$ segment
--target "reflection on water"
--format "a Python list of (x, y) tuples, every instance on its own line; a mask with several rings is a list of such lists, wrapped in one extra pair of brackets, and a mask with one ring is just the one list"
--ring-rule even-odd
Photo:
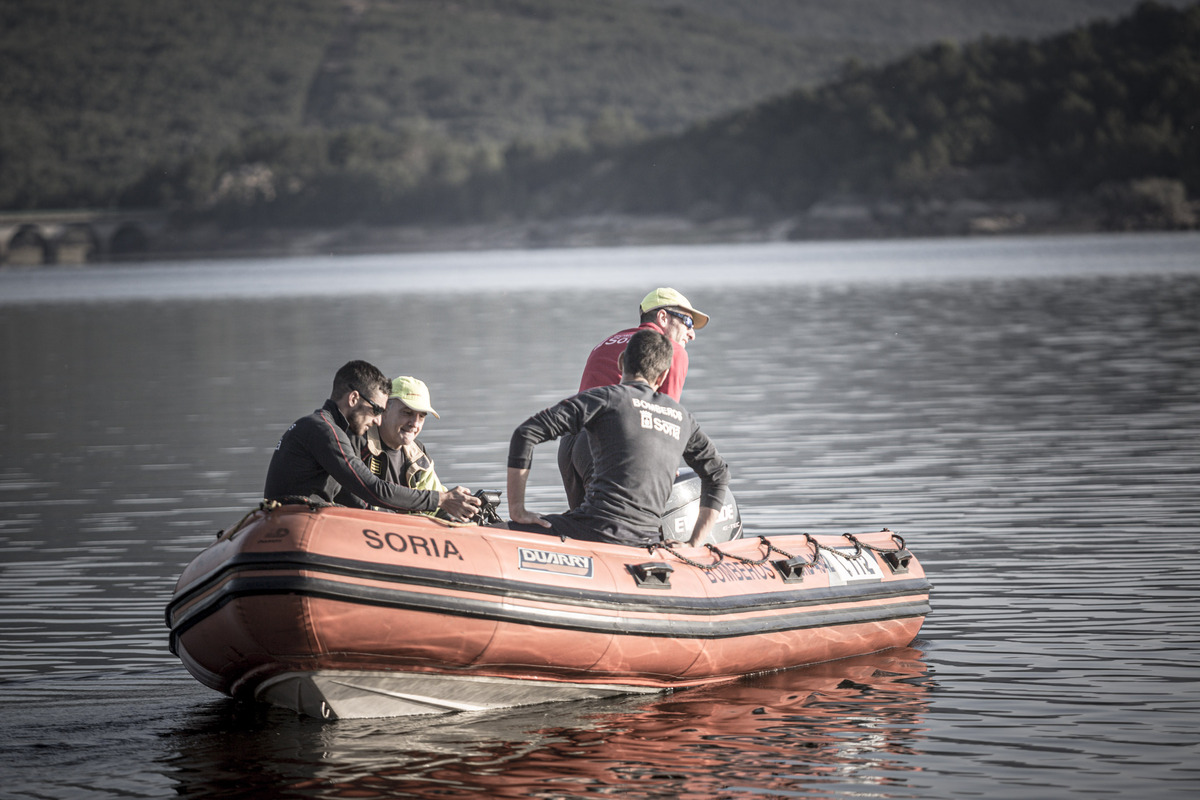
[[(900, 757), (918, 746), (930, 683), (920, 650), (905, 649), (659, 697), (535, 707), (490, 714), (467, 714), (432, 720), (350, 720), (324, 725), (271, 711), (246, 709), (229, 703), (221, 721), (209, 720), (209, 734), (184, 733), (189, 747), (168, 758), (166, 768), (188, 797), (214, 794), (246, 774), (245, 750), (229, 740), (230, 731), (254, 748), (261, 770), (254, 779), (260, 791), (285, 789), (299, 796), (374, 798), (397, 797), (564, 797), (633, 792), (639, 796), (716, 797), (744, 792), (770, 796), (820, 796), (819, 787), (846, 783), (900, 790), (887, 796), (903, 796), (907, 773), (916, 769)], [(264, 753), (260, 741), (267, 730), (272, 734), (270, 750)]]
[[(509, 289), (505, 275), (545, 277), (546, 254), (526, 273), (514, 254), (455, 256), (487, 291), (384, 291), (377, 295), (225, 300), (177, 297), (190, 274), (182, 265), (159, 269), (148, 285), (174, 287), (154, 301), (0, 303), (0, 704), (5, 798), (219, 796), (815, 797), (1175, 797), (1199, 788), (1200, 686), (1193, 663), (1200, 635), (1200, 237), (980, 242), (942, 242), (698, 250), (695, 290), (681, 251), (583, 251), (574, 286), (565, 253), (553, 294)], [(421, 721), (341, 721), (331, 725), (228, 702), (191, 680), (167, 651), (162, 612), (182, 565), (257, 501), (269, 452), (286, 426), (321, 403), (336, 367), (353, 356), (429, 382), (441, 414), (422, 433), (445, 479), (475, 488), (503, 488), (508, 438), (517, 422), (574, 390), (588, 348), (626, 321), (647, 285), (674, 284), (714, 318), (693, 345), (685, 400), (729, 461), (748, 532), (805, 530), (828, 534), (890, 527), (904, 535), (934, 581), (933, 610), (916, 648), (666, 696)], [(531, 507), (550, 512), (563, 504), (552, 450), (538, 451), (530, 488)], [(589, 277), (610, 257), (613, 283)], [(286, 274), (287, 262), (272, 262), (265, 275)]]

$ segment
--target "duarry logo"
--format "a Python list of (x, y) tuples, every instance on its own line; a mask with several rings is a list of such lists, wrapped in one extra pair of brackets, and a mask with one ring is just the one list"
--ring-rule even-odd
[(534, 548), (519, 548), (519, 568), (523, 570), (530, 570), (577, 576), (589, 578), (593, 577), (593, 557), (538, 550)]

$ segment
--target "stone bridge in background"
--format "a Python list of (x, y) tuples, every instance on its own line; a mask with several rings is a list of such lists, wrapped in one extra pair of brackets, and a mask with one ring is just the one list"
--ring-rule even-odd
[(136, 257), (147, 252), (166, 226), (168, 217), (164, 211), (136, 210), (85, 210), (0, 212), (0, 264), (37, 264), (82, 263)]

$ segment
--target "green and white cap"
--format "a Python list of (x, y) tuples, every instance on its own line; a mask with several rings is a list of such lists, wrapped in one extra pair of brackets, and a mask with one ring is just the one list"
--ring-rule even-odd
[(709, 317), (692, 306), (685, 296), (672, 288), (658, 288), (648, 294), (641, 302), (640, 309), (642, 314), (661, 308), (667, 307), (678, 308), (692, 316), (695, 330), (701, 329), (708, 323)]
[(397, 398), (411, 409), (421, 412), (431, 414), (436, 418), (441, 418), (431, 405), (429, 389), (424, 382), (411, 376), (404, 376), (393, 379), (389, 398)]

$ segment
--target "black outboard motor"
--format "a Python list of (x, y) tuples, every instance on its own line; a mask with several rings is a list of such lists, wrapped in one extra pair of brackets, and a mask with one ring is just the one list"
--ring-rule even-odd
[[(690, 537), (699, 513), (699, 502), (701, 491), (701, 480), (691, 469), (681, 470), (676, 478), (662, 518), (661, 530), (666, 540), (687, 541)], [(739, 509), (731, 490), (727, 490), (725, 503), (712, 533), (713, 541), (718, 543), (742, 537), (742, 526)]]

